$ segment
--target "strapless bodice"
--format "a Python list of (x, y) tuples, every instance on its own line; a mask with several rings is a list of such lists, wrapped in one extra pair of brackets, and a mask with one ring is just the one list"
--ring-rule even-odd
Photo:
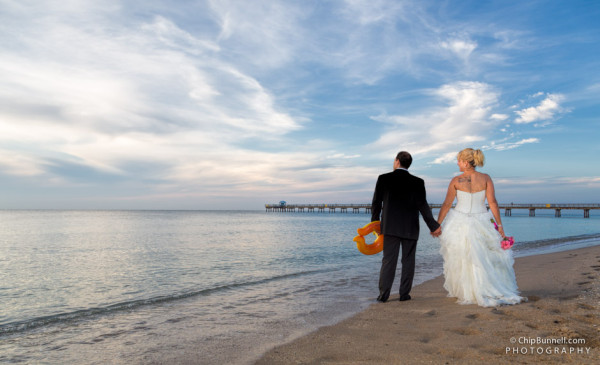
[(473, 193), (457, 190), (457, 203), (454, 210), (464, 213), (482, 213), (487, 212), (487, 208), (485, 204), (486, 195), (485, 194), (485, 190)]

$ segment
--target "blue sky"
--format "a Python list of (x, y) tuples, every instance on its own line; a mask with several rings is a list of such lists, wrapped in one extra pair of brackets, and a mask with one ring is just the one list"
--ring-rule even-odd
[(77, 1), (0, 1), (0, 209), (54, 208), (95, 209), (262, 209), (264, 203), (279, 201), (325, 203), (370, 202), (377, 175), (390, 171), (396, 152), (407, 149), (415, 157), (411, 171), (425, 179), (430, 203), (441, 203), (449, 181), (457, 172), (455, 153), (465, 147), (482, 148), (487, 162), (481, 170), (494, 178), (499, 202), (548, 203), (599, 202), (600, 178), (599, 150), (600, 78), (600, 1), (391, 1), (379, 0), (319, 1)]

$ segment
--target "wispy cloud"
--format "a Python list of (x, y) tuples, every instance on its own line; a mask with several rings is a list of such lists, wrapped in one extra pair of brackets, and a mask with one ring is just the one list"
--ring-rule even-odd
[[(14, 181), (25, 181), (34, 186), (103, 186), (103, 182), (136, 188), (117, 194), (121, 199), (178, 197), (253, 196), (287, 195), (307, 199), (314, 196), (346, 197), (371, 191), (373, 176), (389, 167), (389, 158), (402, 148), (427, 161), (424, 173), (433, 165), (454, 161), (457, 151), (467, 146), (502, 151), (549, 141), (556, 133), (545, 128), (543, 140), (531, 127), (552, 123), (569, 110), (564, 104), (582, 100), (594, 106), (598, 82), (588, 79), (583, 94), (553, 85), (536, 83), (540, 73), (528, 69), (530, 49), (548, 36), (530, 27), (527, 19), (517, 23), (503, 8), (489, 3), (468, 14), (469, 7), (439, 7), (428, 1), (364, 0), (341, 0), (321, 2), (214, 0), (170, 3), (164, 1), (99, 3), (75, 0), (62, 3), (0, 1), (0, 175)], [(488, 20), (497, 18), (507, 20), (505, 28)], [(526, 86), (514, 82), (526, 74)], [(563, 38), (552, 40), (560, 46)]]
[(491, 119), (501, 121), (507, 120), (509, 117), (509, 115), (505, 114), (501, 114), (495, 113), (490, 116)]
[(488, 84), (477, 82), (457, 82), (459, 83), (448, 84), (430, 92), (430, 95), (445, 105), (430, 108), (425, 112), (413, 115), (377, 116), (372, 119), (388, 124), (388, 128), (384, 133), (372, 146), (389, 154), (398, 149), (406, 149), (417, 155), (422, 155), (440, 152), (445, 155), (447, 150), (458, 150), (462, 146), (484, 141), (489, 133), (493, 131), (496, 121), (490, 119), (491, 110), (498, 100), (498, 93)]
[[(520, 117), (515, 119), (515, 123), (529, 123), (541, 121), (542, 122), (549, 121), (554, 118), (558, 114), (565, 110), (560, 104), (564, 100), (564, 96), (560, 94), (546, 94), (546, 98), (539, 103), (539, 105), (522, 109), (514, 112)], [(542, 96), (545, 94), (539, 92), (533, 96), (536, 97)]]
[(223, 55), (224, 59), (230, 59), (234, 60), (238, 57), (245, 57), (244, 62), (246, 68), (271, 69), (281, 67), (293, 62), (298, 50), (308, 46), (306, 43), (309, 38), (306, 33), (308, 29), (302, 26), (302, 22), (310, 11), (310, 6), (304, 7), (296, 4), (273, 1), (260, 1), (208, 0), (209, 7), (219, 26), (218, 42), (224, 46)]
[[(587, 175), (575, 177), (541, 175), (534, 178), (530, 176), (520, 176), (502, 177), (494, 178), (494, 182), (499, 201), (509, 203), (510, 201), (528, 203), (591, 203), (589, 194), (581, 193), (600, 189), (600, 177)], [(506, 200), (508, 196), (512, 200)]]
[(517, 148), (526, 144), (539, 143), (541, 139), (532, 137), (517, 139), (520, 133), (508, 132), (508, 125), (499, 126), (506, 122), (509, 116), (502, 113), (493, 113), (494, 109), (498, 108), (500, 94), (488, 84), (477, 82), (460, 82), (445, 85), (429, 93), (445, 105), (441, 106), (429, 107), (426, 112), (406, 116), (402, 115), (390, 116), (384, 115), (373, 117), (374, 120), (385, 123), (387, 127), (382, 136), (369, 147), (382, 150), (389, 155), (394, 151), (402, 149), (409, 150), (417, 156), (426, 157), (433, 157), (431, 164), (443, 164), (455, 161), (457, 152), (466, 147), (476, 147), (485, 150), (503, 151)]
[(441, 43), (441, 47), (450, 50), (454, 54), (461, 59), (466, 61), (474, 50), (477, 48), (477, 43), (469, 40), (455, 39), (456, 40), (446, 41)]
[(431, 163), (435, 164), (442, 164), (451, 162), (456, 161), (458, 153), (457, 151), (451, 151), (453, 152), (448, 152), (437, 158)]
[(11, 175), (20, 176), (33, 176), (42, 174), (45, 170), (45, 166), (43, 166), (43, 162), (31, 157), (27, 154), (20, 153), (14, 150), (10, 150), (0, 149), (0, 170)]
[(482, 149), (502, 151), (516, 148), (526, 144), (537, 143), (541, 141), (537, 138), (527, 138), (514, 142), (504, 142), (498, 143), (493, 141), (488, 145), (482, 147)]
[[(23, 24), (19, 38), (21, 48), (6, 52), (0, 61), (2, 105), (8, 106), (0, 111), (0, 141), (36, 145), (35, 149), (24, 152), (23, 161), (44, 161), (50, 155), (56, 159), (74, 159), (109, 173), (125, 173), (123, 166), (132, 161), (159, 162), (163, 167), (188, 159), (199, 158), (217, 146), (230, 146), (248, 138), (272, 141), (290, 132), (301, 128), (301, 121), (278, 107), (274, 96), (255, 79), (220, 57), (218, 44), (212, 40), (199, 38), (187, 32), (163, 17), (156, 17), (152, 22), (109, 31), (104, 23), (97, 29), (80, 29), (51, 18), (39, 24)], [(27, 170), (39, 174), (44, 171), (45, 162)]]

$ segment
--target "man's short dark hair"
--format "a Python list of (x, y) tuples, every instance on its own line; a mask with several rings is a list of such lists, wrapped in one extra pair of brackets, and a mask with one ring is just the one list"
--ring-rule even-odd
[(409, 152), (403, 151), (402, 151), (397, 154), (396, 159), (399, 160), (401, 167), (408, 169), (412, 163), (412, 157)]

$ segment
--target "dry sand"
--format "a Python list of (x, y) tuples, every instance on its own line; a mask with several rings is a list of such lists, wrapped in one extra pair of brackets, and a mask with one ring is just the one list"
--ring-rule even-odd
[(514, 265), (521, 294), (530, 300), (518, 305), (493, 308), (457, 304), (455, 298), (448, 298), (443, 287), (443, 277), (438, 277), (414, 288), (411, 294), (412, 300), (400, 303), (396, 295), (386, 303), (375, 303), (366, 310), (338, 324), (320, 329), (306, 336), (271, 350), (260, 359), (257, 364), (462, 364), (548, 363), (600, 364), (600, 246), (569, 251), (519, 258)]

